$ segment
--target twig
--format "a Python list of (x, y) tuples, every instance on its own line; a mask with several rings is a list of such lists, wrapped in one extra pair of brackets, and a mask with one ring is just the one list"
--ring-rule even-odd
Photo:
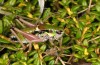
[(88, 42), (93, 41), (99, 38), (100, 38), (100, 36), (98, 36), (94, 38), (88, 41)]
[[(85, 11), (89, 9), (87, 8), (83, 10), (78, 12), (78, 14), (85, 12)], [(94, 7), (96, 5), (91, 5), (90, 8)]]
[(62, 64), (63, 65), (65, 65), (65, 63), (59, 56), (58, 58)]
[(88, 8), (88, 14), (90, 12), (91, 4), (92, 4), (92, 0), (90, 0)]
[(73, 53), (68, 60), (69, 64), (72, 59), (74, 55), (74, 53)]
[(25, 50), (26, 47), (24, 45), (20, 39), (15, 32), (11, 29), (10, 29), (12, 33), (16, 36), (23, 48)]

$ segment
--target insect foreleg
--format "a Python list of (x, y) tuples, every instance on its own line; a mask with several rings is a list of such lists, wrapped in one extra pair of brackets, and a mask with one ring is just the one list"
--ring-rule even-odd
[(22, 42), (13, 29), (10, 29), (13, 35), (14, 34), (16, 36), (20, 44), (22, 45), (23, 49), (25, 49), (26, 48)]

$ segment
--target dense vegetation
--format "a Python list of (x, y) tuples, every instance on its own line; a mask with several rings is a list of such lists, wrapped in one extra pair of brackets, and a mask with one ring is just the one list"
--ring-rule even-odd
[[(42, 14), (40, 12), (40, 7), (38, 1), (39, 0), (0, 0), (0, 65), (71, 65), (69, 64), (76, 65), (85, 64), (99, 65), (100, 63), (100, 0), (46, 0), (44, 10)], [(10, 37), (11, 37), (12, 33), (11, 32), (11, 27), (13, 26), (21, 30), (23, 30), (26, 32), (28, 27), (27, 26), (19, 25), (17, 17), (20, 17), (26, 21), (30, 22), (31, 23), (36, 24), (37, 22), (41, 22), (46, 23), (42, 26), (39, 27), (41, 28), (44, 26), (45, 29), (52, 29), (63, 30), (64, 33), (60, 40), (52, 41), (50, 41), (35, 43), (33, 41), (32, 45), (32, 49), (29, 53), (25, 53), (27, 52), (27, 48), (26, 50), (23, 50), (23, 48), (20, 43), (21, 42), (13, 42)], [(32, 29), (30, 28), (27, 30), (29, 31)], [(18, 34), (20, 38), (20, 33), (18, 33)]]

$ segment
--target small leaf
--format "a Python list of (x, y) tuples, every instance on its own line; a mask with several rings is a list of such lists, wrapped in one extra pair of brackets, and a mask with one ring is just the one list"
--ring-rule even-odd
[(81, 51), (84, 51), (84, 47), (83, 49), (82, 47), (78, 45), (74, 45), (74, 48)]
[(30, 58), (27, 62), (29, 64), (33, 62), (34, 60), (34, 58)]
[(46, 47), (46, 45), (43, 45), (39, 48), (43, 51), (45, 51)]
[(3, 29), (2, 19), (1, 21), (0, 19), (0, 35), (2, 33)]
[(80, 38), (82, 34), (80, 30), (78, 30), (76, 34), (76, 38), (79, 39)]
[(86, 38), (83, 42), (83, 45), (88, 47), (88, 42)]
[(6, 53), (2, 56), (4, 60), (7, 59), (8, 59), (8, 53)]
[(38, 50), (39, 49), (39, 45), (36, 43), (33, 44), (35, 50)]
[(50, 9), (51, 8), (48, 8), (44, 11), (43, 18), (44, 19), (46, 18), (51, 14)]
[(84, 55), (89, 55), (87, 48), (85, 48), (84, 51)]
[(47, 56), (43, 59), (46, 61), (50, 61), (51, 60), (55, 58), (52, 56)]
[(49, 63), (49, 65), (54, 65), (55, 61), (53, 60), (52, 59)]
[(93, 65), (100, 65), (100, 62), (95, 62), (93, 63), (91, 64)]
[(87, 6), (87, 0), (83, 0), (82, 3), (83, 6)]
[(76, 58), (80, 58), (81, 60), (82, 56), (78, 54), (74, 54), (74, 55)]
[(17, 0), (10, 0), (9, 4), (12, 6), (15, 5), (16, 1)]
[(16, 0), (8, 0), (5, 4), (5, 6), (9, 6), (7, 7), (12, 6), (16, 4)]
[(26, 15), (30, 18), (33, 18), (33, 15), (32, 14), (28, 12), (27, 14), (29, 15)]
[(34, 61), (34, 65), (40, 65), (40, 62), (38, 58), (37, 57)]
[(91, 52), (92, 59), (93, 58), (97, 58), (98, 57), (96, 53), (95, 52)]
[(18, 62), (15, 62), (11, 65), (27, 65), (26, 62), (20, 61), (16, 61)]
[(100, 0), (96, 5), (96, 9), (99, 13), (100, 11)]
[(3, 4), (4, 2), (4, 0), (0, 0), (0, 4)]
[(10, 42), (4, 39), (0, 38), (0, 42), (3, 43), (10, 43)]

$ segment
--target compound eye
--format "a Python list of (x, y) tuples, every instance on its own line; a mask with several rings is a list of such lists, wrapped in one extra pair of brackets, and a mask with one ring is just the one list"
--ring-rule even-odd
[(59, 30), (55, 32), (58, 34), (61, 34), (62, 32), (63, 31)]

